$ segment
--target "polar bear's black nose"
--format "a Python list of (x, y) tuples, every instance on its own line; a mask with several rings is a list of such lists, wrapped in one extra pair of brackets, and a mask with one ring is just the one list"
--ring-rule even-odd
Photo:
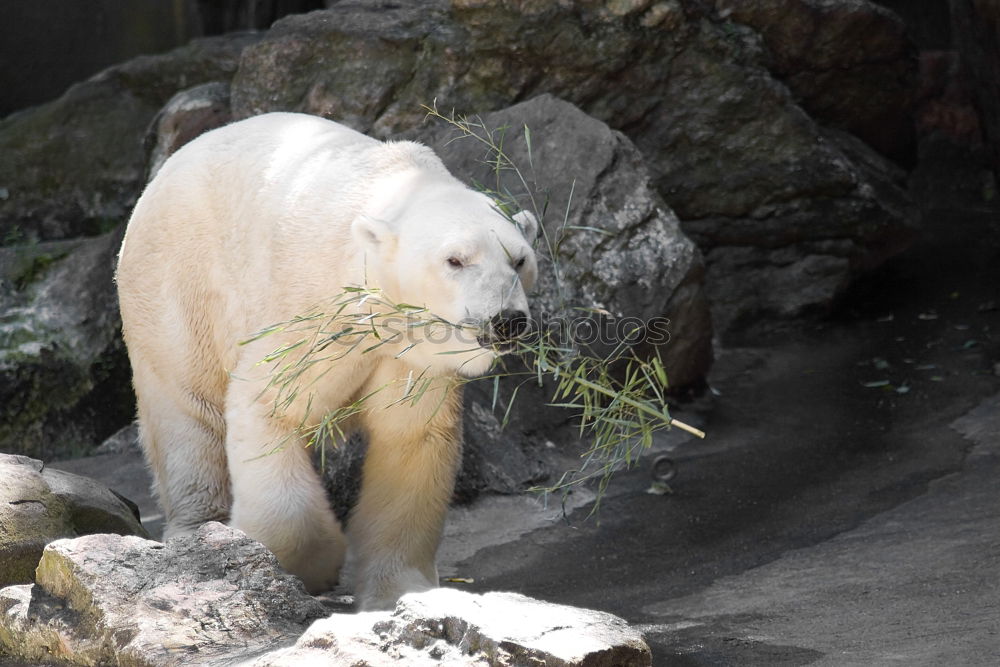
[(490, 323), (494, 338), (499, 342), (509, 342), (522, 336), (529, 331), (529, 321), (528, 314), (523, 311), (512, 309), (506, 309), (491, 318)]

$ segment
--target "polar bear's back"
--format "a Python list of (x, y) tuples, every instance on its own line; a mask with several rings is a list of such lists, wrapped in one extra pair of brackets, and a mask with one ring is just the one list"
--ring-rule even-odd
[(383, 144), (335, 123), (317, 117), (300, 114), (276, 113), (256, 117), (203, 134), (169, 158), (147, 187), (134, 209), (120, 254), (117, 278), (124, 331), (136, 373), (150, 372), (175, 379), (167, 384), (186, 386), (207, 397), (223, 393), (240, 339), (313, 304), (316, 298), (307, 288), (322, 268), (331, 284), (345, 284), (336, 272), (352, 255), (349, 226), (366, 180), (367, 164)]
[(199, 207), (209, 203), (222, 223), (230, 222), (239, 226), (244, 234), (256, 234), (264, 230), (247, 228), (249, 224), (259, 221), (267, 225), (294, 210), (298, 215), (322, 207), (327, 210), (342, 209), (341, 195), (361, 186), (366, 164), (372, 161), (368, 154), (377, 152), (380, 142), (336, 123), (311, 115), (291, 113), (271, 113), (248, 119), (208, 132), (183, 147), (165, 163), (144, 194), (155, 196), (160, 189), (181, 190), (185, 199), (192, 199)]

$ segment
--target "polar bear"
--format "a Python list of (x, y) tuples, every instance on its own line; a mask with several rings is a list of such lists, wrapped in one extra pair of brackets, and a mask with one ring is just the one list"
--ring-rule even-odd
[[(124, 336), (132, 366), (141, 439), (166, 521), (165, 538), (191, 532), (202, 522), (225, 519), (271, 549), (286, 569), (302, 578), (311, 593), (333, 586), (348, 551), (355, 566), (354, 586), (361, 610), (391, 607), (401, 594), (438, 585), (435, 559), (461, 450), (461, 397), (458, 377), (482, 374), (528, 324), (528, 290), (538, 270), (531, 244), (538, 222), (528, 213), (505, 217), (490, 198), (459, 183), (430, 149), (412, 142), (380, 142), (331, 121), (303, 114), (269, 113), (204, 133), (168, 159), (143, 192), (129, 221), (116, 272)], [(267, 354), (302, 335), (284, 331), (246, 343), (255, 332), (311, 311), (352, 285), (380, 290), (388, 301), (422, 306), (442, 321), (463, 324), (443, 333), (416, 326), (364, 353), (359, 345), (333, 361), (312, 364), (300, 380), (304, 390), (276, 410), (276, 389), (268, 384)], [(349, 427), (363, 433), (368, 442), (359, 499), (343, 534), (301, 438), (302, 427), (371, 393), (361, 412), (350, 417)], [(426, 384), (419, 400), (404, 400), (415, 376)], [(359, 315), (372, 309), (360, 301), (352, 306)]]

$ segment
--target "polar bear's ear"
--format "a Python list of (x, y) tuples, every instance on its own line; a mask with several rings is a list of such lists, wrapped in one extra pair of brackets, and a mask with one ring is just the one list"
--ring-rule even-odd
[(362, 248), (374, 250), (380, 248), (384, 249), (386, 243), (392, 239), (392, 233), (388, 224), (382, 220), (365, 215), (361, 215), (354, 220), (351, 227), (352, 234), (355, 240)]
[(522, 234), (529, 243), (533, 242), (538, 232), (538, 223), (536, 217), (529, 211), (523, 210), (512, 216), (512, 220), (516, 223)]

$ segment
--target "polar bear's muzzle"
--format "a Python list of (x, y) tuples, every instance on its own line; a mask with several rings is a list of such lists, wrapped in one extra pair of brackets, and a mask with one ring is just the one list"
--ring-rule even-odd
[(485, 334), (476, 337), (480, 346), (490, 348), (503, 353), (511, 351), (516, 345), (516, 341), (526, 336), (531, 331), (530, 319), (526, 312), (514, 309), (506, 309), (490, 318)]

